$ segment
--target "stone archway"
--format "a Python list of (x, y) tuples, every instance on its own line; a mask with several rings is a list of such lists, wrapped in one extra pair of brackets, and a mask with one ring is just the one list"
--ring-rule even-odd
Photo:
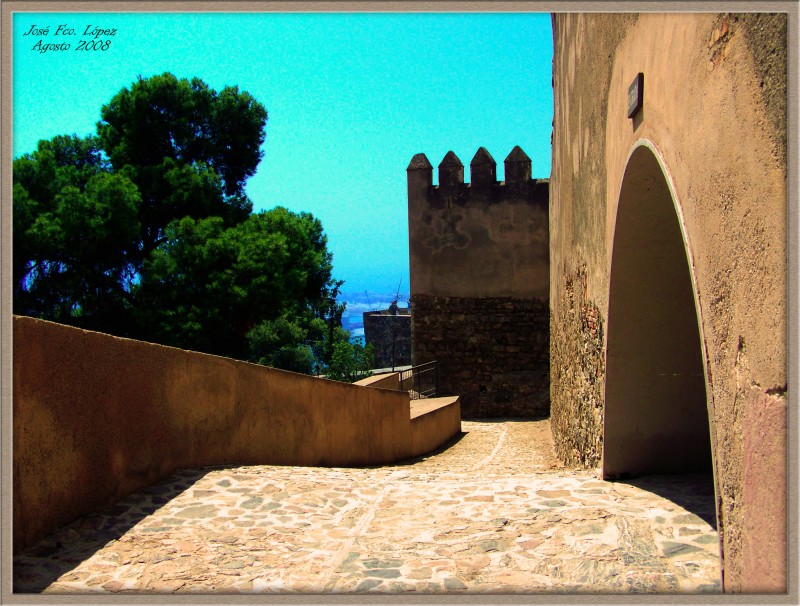
[(649, 146), (641, 144), (631, 153), (622, 182), (613, 244), (607, 329), (603, 464), (603, 476), (608, 480), (651, 474), (705, 472), (713, 470), (703, 351), (693, 283), (686, 247), (671, 190), (658, 159)]

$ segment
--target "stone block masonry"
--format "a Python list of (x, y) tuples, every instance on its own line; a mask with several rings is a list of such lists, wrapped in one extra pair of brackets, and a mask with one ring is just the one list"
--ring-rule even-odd
[(366, 343), (374, 347), (374, 368), (392, 368), (409, 365), (411, 361), (411, 318), (409, 309), (400, 309), (395, 306), (387, 310), (363, 313), (363, 323)]
[(548, 332), (549, 314), (547, 301), (518, 299), (510, 297), (473, 298), (414, 295), (412, 299), (415, 364), (437, 360), (440, 393), (460, 394), (463, 416), (472, 418), (507, 417), (541, 417), (549, 415), (549, 339)]

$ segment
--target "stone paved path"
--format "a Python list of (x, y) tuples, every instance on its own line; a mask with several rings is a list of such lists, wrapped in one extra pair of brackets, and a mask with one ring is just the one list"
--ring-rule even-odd
[(621, 592), (717, 593), (721, 589), (717, 534), (713, 526), (713, 493), (708, 476), (655, 477), (624, 483), (601, 482), (596, 472), (562, 469), (554, 460), (549, 425), (546, 421), (463, 422), (463, 437), (442, 452), (408, 465), (361, 469), (248, 466), (183, 470), (162, 484), (131, 496), (108, 511), (83, 518), (51, 535), (14, 560), (14, 592), (78, 593), (95, 592), (132, 593), (462, 593)]

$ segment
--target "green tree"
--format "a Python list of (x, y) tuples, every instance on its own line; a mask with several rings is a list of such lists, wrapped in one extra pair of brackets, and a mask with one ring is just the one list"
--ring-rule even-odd
[(35, 151), (14, 160), (14, 312), (179, 347), (244, 359), (307, 373), (319, 373), (331, 366), (337, 344), (350, 338), (340, 327), (343, 308), (336, 300), (341, 282), (332, 279), (332, 259), (321, 223), (308, 213), (294, 213), (280, 207), (255, 214), (243, 188), (261, 160), (267, 112), (250, 94), (229, 86), (217, 92), (198, 79), (179, 79), (167, 73), (137, 81), (117, 94), (102, 109), (96, 137), (60, 136), (39, 143)]
[(102, 158), (96, 138), (81, 138), (74, 136), (56, 136), (51, 141), (40, 141), (36, 151), (14, 161), (13, 267), (15, 312), (105, 330), (130, 308), (130, 289), (135, 269), (129, 261), (139, 247), (139, 226), (136, 212), (140, 201), (138, 190), (125, 173), (113, 174)]
[(313, 330), (314, 326), (304, 327), (301, 319), (288, 317), (284, 315), (276, 320), (267, 320), (262, 322), (249, 331), (247, 335), (248, 348), (250, 353), (250, 360), (260, 364), (307, 374), (315, 374), (319, 372), (319, 361), (316, 357), (311, 343), (314, 341)]
[(114, 170), (127, 169), (143, 198), (139, 216), (142, 227), (142, 258), (146, 257), (160, 242), (170, 221), (189, 215), (195, 218), (221, 216), (229, 226), (242, 221), (252, 212), (252, 204), (243, 191), (246, 180), (255, 173), (263, 154), (260, 149), (265, 137), (266, 109), (247, 92), (240, 92), (237, 87), (226, 87), (220, 92), (211, 89), (200, 79), (179, 79), (169, 72), (146, 79), (141, 78), (115, 95), (101, 110), (101, 121), (97, 124), (98, 136)]
[(253, 208), (243, 189), (246, 178), (253, 174), (260, 160), (267, 112), (253, 97), (230, 86), (218, 93), (196, 78), (189, 81), (167, 73), (147, 79), (140, 78), (129, 88), (124, 88), (102, 108), (97, 137), (58, 136), (49, 141), (40, 141), (36, 151), (14, 160), (14, 312), (131, 336), (144, 334), (133, 322), (135, 297), (145, 263), (164, 240), (169, 224), (189, 216), (197, 218), (221, 217), (227, 227), (248, 220)]
[[(196, 220), (188, 216), (169, 225), (162, 242), (144, 265), (137, 294), (140, 302), (138, 314), (139, 323), (149, 329), (144, 338), (201, 351), (240, 358), (253, 358), (248, 348), (247, 334), (256, 326), (290, 316), (298, 319), (303, 330), (325, 302), (326, 285), (331, 281), (332, 259), (321, 223), (308, 213), (293, 213), (281, 207), (255, 214), (239, 224), (227, 228), (220, 216)], [(260, 354), (255, 360), (269, 359)], [(282, 330), (281, 335), (292, 334)]]

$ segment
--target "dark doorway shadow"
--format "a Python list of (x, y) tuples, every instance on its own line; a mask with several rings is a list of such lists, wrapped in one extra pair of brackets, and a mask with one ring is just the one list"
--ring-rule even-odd
[(13, 593), (40, 593), (60, 577), (70, 572), (107, 544), (120, 538), (134, 526), (192, 486), (214, 468), (205, 467), (178, 470), (162, 482), (133, 493), (103, 511), (84, 516), (62, 527), (13, 557)]
[(650, 148), (642, 145), (632, 152), (625, 170), (616, 218), (611, 266), (607, 328), (603, 455), (603, 476), (608, 480), (652, 474), (678, 474), (711, 471), (712, 459), (705, 363), (699, 307), (696, 301), (691, 260), (670, 186), (658, 158)]
[(630, 479), (616, 481), (615, 483), (626, 484), (658, 495), (680, 506), (701, 519), (712, 527), (718, 530), (715, 503), (714, 479), (712, 473), (687, 473), (679, 474), (648, 475)]

